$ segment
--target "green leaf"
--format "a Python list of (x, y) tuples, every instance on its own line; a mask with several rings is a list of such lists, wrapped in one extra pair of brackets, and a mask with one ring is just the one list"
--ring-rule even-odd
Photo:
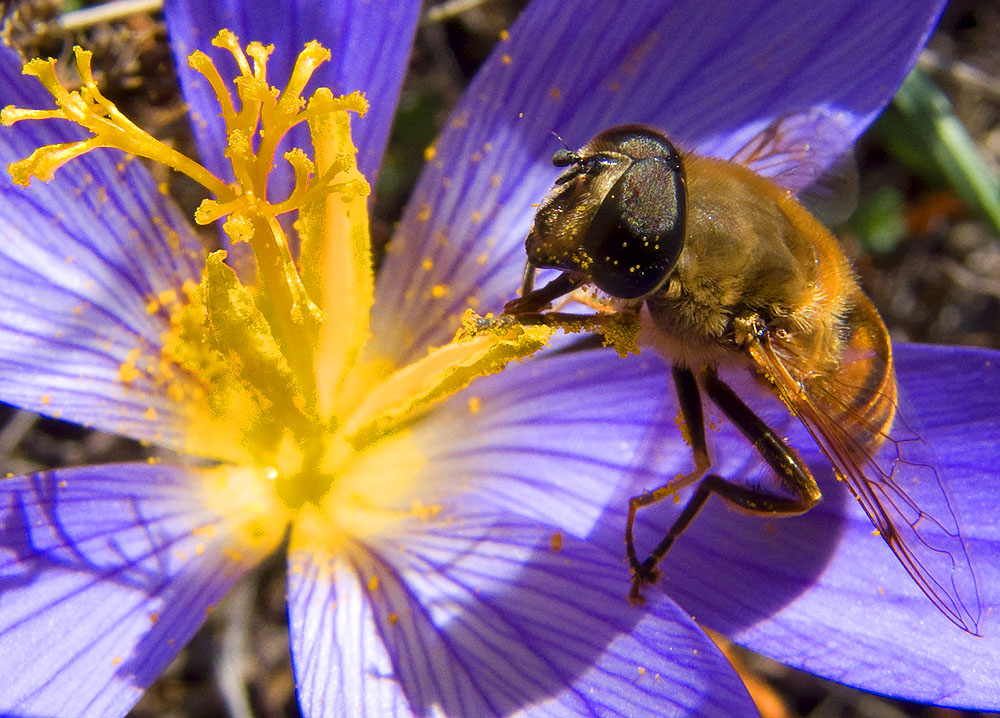
[(894, 98), (893, 107), (897, 114), (888, 111), (879, 122), (879, 130), (888, 148), (922, 174), (951, 187), (972, 207), (982, 213), (1000, 236), (1000, 184), (990, 171), (974, 142), (962, 124), (952, 111), (950, 101), (928, 76), (919, 70), (913, 70)]

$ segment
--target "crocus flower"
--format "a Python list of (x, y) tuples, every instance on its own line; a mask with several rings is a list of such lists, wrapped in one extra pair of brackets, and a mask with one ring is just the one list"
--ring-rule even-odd
[[(122, 715), (161, 671), (228, 589), (289, 533), (289, 624), (298, 695), (306, 715), (754, 715), (739, 679), (698, 624), (788, 663), (846, 683), (912, 699), (983, 708), (1000, 706), (994, 618), (998, 532), (992, 501), (1000, 378), (997, 353), (949, 348), (899, 347), (897, 373), (922, 436), (933, 446), (978, 573), (983, 639), (953, 627), (908, 579), (795, 423), (778, 414), (765, 416), (816, 467), (825, 501), (803, 517), (771, 522), (709, 505), (664, 562), (665, 577), (643, 608), (631, 608), (621, 541), (626, 497), (665, 482), (691, 463), (676, 425), (667, 363), (648, 352), (623, 359), (608, 351), (542, 354), (518, 364), (548, 339), (546, 330), (454, 340), (464, 310), (497, 311), (518, 286), (531, 210), (554, 178), (547, 124), (576, 146), (607, 125), (634, 120), (658, 125), (691, 150), (728, 157), (775, 117), (798, 111), (817, 118), (815, 166), (829, 164), (875, 116), (906, 73), (940, 9), (939, 3), (761, 2), (533, 3), (508, 33), (458, 106), (438, 143), (377, 277), (371, 276), (364, 194), (383, 147), (420, 3), (383, 0), (315, 7), (313, 3), (177, 2), (165, 4), (172, 41), (182, 59), (228, 27), (243, 39), (275, 43), (265, 79), (315, 101), (307, 115), (316, 164), (296, 153), (269, 183), (273, 133), (252, 143), (245, 131), (256, 118), (227, 106), (204, 55), (194, 57), (204, 74), (180, 71), (204, 162), (200, 170), (115, 117), (112, 130), (94, 120), (96, 88), (60, 100), (106, 131), (95, 143), (122, 147), (196, 176), (216, 195), (197, 218), (228, 221), (228, 237), (253, 248), (255, 262), (237, 276), (218, 253), (204, 256), (185, 221), (137, 162), (78, 143), (90, 136), (62, 123), (21, 121), (0, 135), (0, 154), (7, 163), (49, 146), (12, 174), (19, 181), (56, 174), (25, 189), (4, 181), (0, 257), (0, 398), (23, 408), (137, 438), (178, 452), (164, 462), (61, 469), (6, 480), (0, 486), (0, 713), (16, 715)], [(1, 55), (5, 106), (48, 108), (51, 103), (6, 51)], [(719, 472), (752, 477), (760, 462), (724, 423), (712, 437)], [(261, 86), (264, 48), (253, 45), (237, 91), (243, 103), (272, 106)], [(292, 64), (304, 41), (317, 39), (336, 56), (318, 69)], [(301, 107), (296, 102), (264, 112), (266, 128), (287, 129)], [(355, 168), (346, 112), (365, 109), (353, 90), (365, 91), (368, 113), (351, 123), (359, 171)], [(663, 530), (670, 516), (645, 516), (641, 537)], [(302, 207), (294, 230), (280, 222), (279, 209)], [(304, 123), (289, 132), (294, 146), (309, 147)], [(239, 44), (224, 34), (219, 42), (240, 60)], [(8, 121), (42, 116), (7, 110)]]

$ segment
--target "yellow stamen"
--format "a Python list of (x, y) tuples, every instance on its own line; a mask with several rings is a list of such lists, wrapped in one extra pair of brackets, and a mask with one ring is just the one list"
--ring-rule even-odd
[[(277, 543), (288, 520), (297, 523), (292, 542), (326, 550), (349, 548), (352, 538), (379, 531), (400, 520), (447, 521), (445, 505), (424, 494), (418, 476), (424, 460), (409, 427), (420, 414), (473, 381), (540, 350), (563, 323), (524, 327), (516, 321), (467, 319), (460, 337), (407, 366), (389, 366), (369, 353), (370, 317), (374, 301), (374, 273), (367, 212), (368, 183), (357, 168), (349, 114), (363, 115), (368, 105), (360, 93), (337, 97), (323, 87), (304, 97), (305, 86), (330, 53), (316, 42), (306, 44), (283, 91), (268, 84), (267, 67), (273, 48), (252, 42), (243, 50), (233, 32), (221, 31), (212, 42), (232, 55), (240, 74), (231, 82), (225, 82), (209, 56), (196, 51), (189, 64), (204, 76), (218, 100), (226, 130), (226, 152), (235, 180), (231, 185), (136, 127), (97, 89), (88, 52), (75, 50), (82, 88), (71, 92), (58, 82), (52, 61), (30, 61), (24, 68), (52, 94), (58, 109), (3, 109), (3, 123), (59, 118), (81, 124), (92, 136), (82, 141), (43, 147), (9, 168), (16, 182), (27, 185), (32, 177), (47, 180), (66, 162), (97, 147), (111, 147), (167, 165), (201, 183), (211, 193), (194, 214), (198, 223), (220, 222), (232, 241), (249, 245), (257, 265), (253, 280), (236, 275), (220, 250), (207, 256), (200, 283), (191, 282), (141, 298), (147, 313), (165, 323), (159, 342), (141, 344), (126, 352), (115, 376), (119, 389), (127, 393), (154, 388), (176, 404), (170, 413), (149, 406), (144, 416), (148, 422), (181, 421), (182, 450), (220, 462), (219, 469), (205, 472), (205, 503), (225, 520), (235, 556), (249, 555)], [(286, 197), (269, 199), (268, 184), (278, 147), (289, 131), (307, 122), (315, 157), (298, 147), (283, 153), (295, 176)], [(609, 320), (580, 321), (576, 329), (597, 329), (625, 347), (628, 331)], [(295, 257), (279, 217), (293, 211), (301, 251)], [(468, 399), (469, 411), (479, 411), (479, 399)], [(440, 295), (455, 291), (442, 283)]]
[[(315, 309), (302, 287), (286, 238), (274, 218), (330, 194), (367, 195), (369, 189), (365, 181), (334, 181), (346, 168), (353, 165), (353, 157), (340, 158), (328, 164), (318, 178), (311, 160), (298, 148), (284, 155), (294, 169), (295, 184), (288, 197), (277, 203), (269, 202), (267, 187), (277, 145), (295, 125), (344, 110), (364, 114), (368, 106), (360, 92), (336, 99), (327, 89), (320, 90), (307, 101), (301, 94), (316, 68), (329, 59), (330, 52), (315, 42), (307, 43), (296, 62), (288, 85), (281, 91), (267, 84), (266, 66), (273, 48), (250, 42), (244, 54), (234, 33), (223, 29), (212, 43), (231, 52), (241, 72), (234, 82), (240, 102), (239, 110), (212, 60), (202, 52), (192, 53), (190, 65), (205, 76), (219, 102), (227, 132), (227, 153), (237, 184), (232, 188), (197, 163), (159, 141), (132, 123), (100, 92), (92, 75), (92, 53), (75, 47), (77, 67), (82, 83), (80, 90), (70, 92), (57, 79), (53, 60), (33, 60), (24, 65), (24, 73), (36, 77), (55, 99), (57, 110), (35, 110), (7, 107), (0, 116), (4, 125), (28, 119), (65, 119), (77, 123), (94, 134), (89, 139), (43, 147), (9, 168), (13, 181), (26, 186), (33, 176), (47, 182), (64, 163), (98, 147), (114, 148), (161, 163), (183, 173), (203, 185), (215, 198), (206, 200), (195, 215), (200, 224), (227, 218), (224, 227), (233, 241), (252, 244), (264, 285), (280, 312), (302, 319)], [(280, 329), (284, 341), (294, 342), (296, 331), (287, 326)]]

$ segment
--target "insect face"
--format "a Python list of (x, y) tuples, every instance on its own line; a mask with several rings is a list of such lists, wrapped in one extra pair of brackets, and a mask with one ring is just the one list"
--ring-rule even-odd
[(538, 210), (526, 244), (529, 263), (536, 267), (553, 268), (581, 275), (588, 282), (616, 298), (631, 299), (647, 296), (664, 284), (683, 247), (686, 202), (685, 177), (679, 153), (663, 135), (642, 125), (625, 125), (602, 132), (576, 153), (561, 149), (553, 156), (553, 164), (569, 169), (557, 179), (555, 189)]

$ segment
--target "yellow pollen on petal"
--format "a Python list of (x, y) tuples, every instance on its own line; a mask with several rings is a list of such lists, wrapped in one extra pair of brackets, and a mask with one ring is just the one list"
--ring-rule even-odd
[(554, 532), (550, 537), (550, 546), (552, 551), (556, 553), (560, 552), (562, 550), (563, 542), (563, 534), (560, 532)]
[(415, 498), (410, 510), (410, 514), (422, 522), (429, 522), (435, 520), (444, 508), (439, 504), (426, 505), (421, 501)]
[(127, 385), (139, 378), (141, 374), (136, 365), (142, 350), (137, 348), (130, 350), (124, 362), (120, 364), (118, 372), (118, 378), (122, 383)]

